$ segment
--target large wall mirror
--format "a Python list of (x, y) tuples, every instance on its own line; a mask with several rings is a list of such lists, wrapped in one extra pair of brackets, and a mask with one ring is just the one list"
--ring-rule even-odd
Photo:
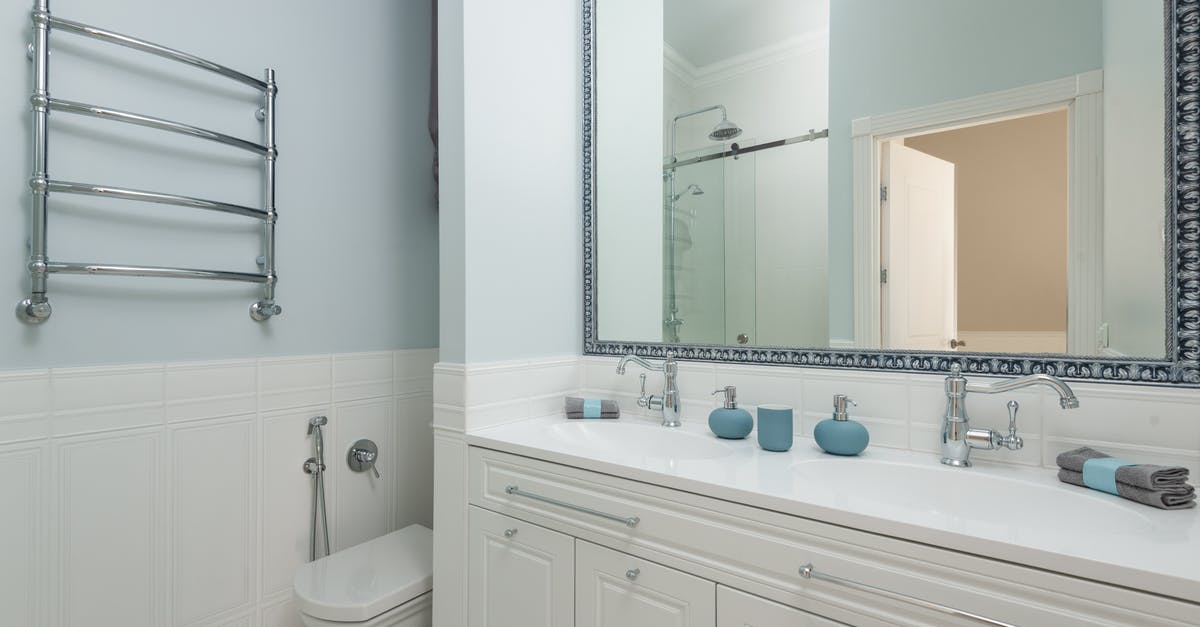
[(979, 373), (1047, 372), (1077, 378), (1200, 385), (1200, 227), (1197, 186), (1198, 11), (1194, 0), (706, 0), (584, 0), (585, 353), (676, 354), (686, 359), (923, 371), (945, 371), (953, 361)]

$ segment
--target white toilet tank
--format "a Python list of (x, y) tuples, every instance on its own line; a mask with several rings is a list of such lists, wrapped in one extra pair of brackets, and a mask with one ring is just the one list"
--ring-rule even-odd
[(430, 627), (432, 623), (431, 601), (432, 579), (432, 530), (415, 524), (402, 529), (337, 552), (305, 565), (294, 577), (294, 598), (304, 623), (310, 627)]

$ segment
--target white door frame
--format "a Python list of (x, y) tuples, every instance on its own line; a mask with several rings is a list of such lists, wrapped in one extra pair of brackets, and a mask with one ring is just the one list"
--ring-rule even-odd
[(853, 164), (854, 348), (881, 349), (880, 248), (880, 187), (879, 162), (881, 142), (893, 138), (951, 129), (1067, 107), (1069, 134), (1067, 349), (1070, 354), (1095, 354), (1097, 346), (1097, 334), (1101, 321), (1101, 271), (1103, 198), (1102, 193), (1102, 69), (1069, 77), (893, 113), (855, 119), (851, 124)]

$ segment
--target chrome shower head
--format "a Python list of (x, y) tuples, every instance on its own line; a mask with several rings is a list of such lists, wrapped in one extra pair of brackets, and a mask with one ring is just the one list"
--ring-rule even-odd
[(736, 124), (728, 120), (725, 106), (717, 104), (676, 115), (673, 119), (671, 124), (670, 159), (669, 163), (675, 162), (677, 154), (677, 145), (676, 141), (677, 131), (677, 123), (682, 119), (715, 110), (721, 112), (721, 120), (707, 136), (710, 140), (722, 142), (737, 137), (742, 133), (742, 129)]
[(742, 133), (742, 129), (734, 123), (730, 121), (723, 115), (721, 120), (713, 129), (707, 137), (715, 141), (724, 141), (738, 137)]

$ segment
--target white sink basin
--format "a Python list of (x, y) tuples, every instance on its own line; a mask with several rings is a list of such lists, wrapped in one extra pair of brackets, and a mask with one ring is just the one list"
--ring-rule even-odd
[(1153, 526), (1148, 518), (1112, 496), (1061, 484), (1036, 483), (1017, 477), (1019, 469), (1008, 467), (1001, 470), (980, 467), (954, 468), (938, 464), (933, 456), (928, 466), (854, 457), (823, 457), (796, 462), (791, 466), (801, 488), (817, 500), (909, 518), (916, 512), (930, 521), (951, 528), (969, 524), (973, 528), (985, 525), (1006, 536), (1043, 535), (1048, 528), (1068, 533), (1082, 520), (1088, 521), (1088, 532), (1115, 535), (1150, 531)]
[(622, 456), (643, 459), (682, 460), (709, 460), (718, 459), (733, 454), (732, 441), (722, 441), (712, 435), (629, 420), (577, 420), (555, 423), (547, 428), (545, 434), (549, 440), (573, 451), (580, 449), (608, 455), (616, 453)]
[(580, 468), (887, 536), (1089, 578), (1170, 590), (1171, 595), (1195, 600), (1200, 571), (1195, 555), (1200, 542), (1200, 510), (1162, 511), (1100, 492), (1057, 482), (1054, 469), (977, 460), (972, 468), (952, 468), (939, 464), (936, 453), (871, 447), (855, 458), (824, 454), (810, 438), (798, 437), (789, 453), (761, 451), (753, 435), (747, 440), (721, 440), (710, 434), (701, 419), (685, 417), (681, 428), (664, 428), (651, 419), (629, 416), (616, 420), (567, 420), (558, 414), (474, 430), (467, 433), (468, 444)]

